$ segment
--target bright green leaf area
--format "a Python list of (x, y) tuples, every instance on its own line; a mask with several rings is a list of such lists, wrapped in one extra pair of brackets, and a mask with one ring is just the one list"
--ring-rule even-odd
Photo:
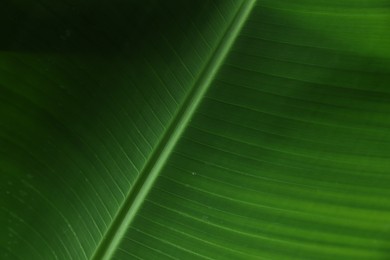
[(43, 0), (38, 1), (4, 0), (0, 8), (0, 259), (152, 259), (316, 259), (378, 260), (390, 258), (390, 7), (388, 0), (320, 0), (316, 1), (258, 0), (141, 1)]

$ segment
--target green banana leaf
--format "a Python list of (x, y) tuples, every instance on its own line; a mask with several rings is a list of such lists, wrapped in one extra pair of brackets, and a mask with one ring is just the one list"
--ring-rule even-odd
[(0, 8), (0, 259), (184, 259), (390, 259), (390, 6), (387, 0), (295, 0), (198, 0), (194, 1), (120, 0), (103, 1), (83, 0), (2, 0)]

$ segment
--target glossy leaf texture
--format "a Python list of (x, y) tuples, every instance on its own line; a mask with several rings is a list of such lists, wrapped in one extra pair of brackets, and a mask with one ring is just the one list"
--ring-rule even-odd
[[(390, 65), (389, 4), (384, 0), (298, 1), (274, 0), (248, 1), (112, 1), (104, 4), (88, 1), (42, 1), (35, 3), (7, 0), (8, 8), (2, 8), (5, 40), (1, 42), (0, 105), (1, 232), (0, 237), (1, 258), (9, 259), (100, 259), (111, 240), (120, 239), (112, 255), (116, 259), (384, 259), (390, 258)], [(172, 138), (178, 139), (154, 182), (150, 182), (146, 195), (137, 194), (147, 185), (151, 170)], [(182, 113), (191, 102), (195, 89), (208, 87), (196, 110), (190, 114)], [(214, 62), (227, 38), (235, 40), (222, 63)], [(129, 223), (121, 212), (134, 211), (132, 197), (142, 202)], [(219, 69), (212, 81), (203, 80), (211, 69)], [(245, 24), (239, 32), (231, 33), (237, 19)], [(249, 17), (241, 16), (242, 6), (250, 4)], [(186, 126), (181, 136), (173, 136), (175, 128)], [(188, 125), (180, 125), (184, 116)]]
[(258, 1), (200, 106), (130, 228), (117, 253), (116, 259), (132, 258), (137, 259), (386, 259), (390, 257), (390, 174), (390, 61), (388, 51), (390, 36), (388, 32), (389, 10), (383, 1), (271, 1)]

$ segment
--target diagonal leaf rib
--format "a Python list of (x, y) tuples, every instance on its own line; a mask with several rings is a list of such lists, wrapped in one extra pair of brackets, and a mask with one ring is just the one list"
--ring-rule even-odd
[(171, 152), (185, 129), (192, 116), (196, 110), (214, 77), (234, 42), (254, 5), (257, 0), (247, 0), (242, 3), (230, 25), (227, 28), (217, 47), (202, 71), (185, 100), (176, 114), (159, 143), (150, 157), (148, 161), (122, 205), (100, 243), (96, 249), (92, 259), (111, 259), (126, 231), (153, 185)]

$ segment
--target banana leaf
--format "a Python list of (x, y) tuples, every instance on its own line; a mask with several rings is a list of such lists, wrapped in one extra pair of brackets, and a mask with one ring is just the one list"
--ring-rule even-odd
[(0, 11), (0, 259), (317, 259), (390, 259), (390, 4), (384, 0), (332, 0), (324, 1), (250, 0), (144, 1), (40, 0), (2, 0)]

